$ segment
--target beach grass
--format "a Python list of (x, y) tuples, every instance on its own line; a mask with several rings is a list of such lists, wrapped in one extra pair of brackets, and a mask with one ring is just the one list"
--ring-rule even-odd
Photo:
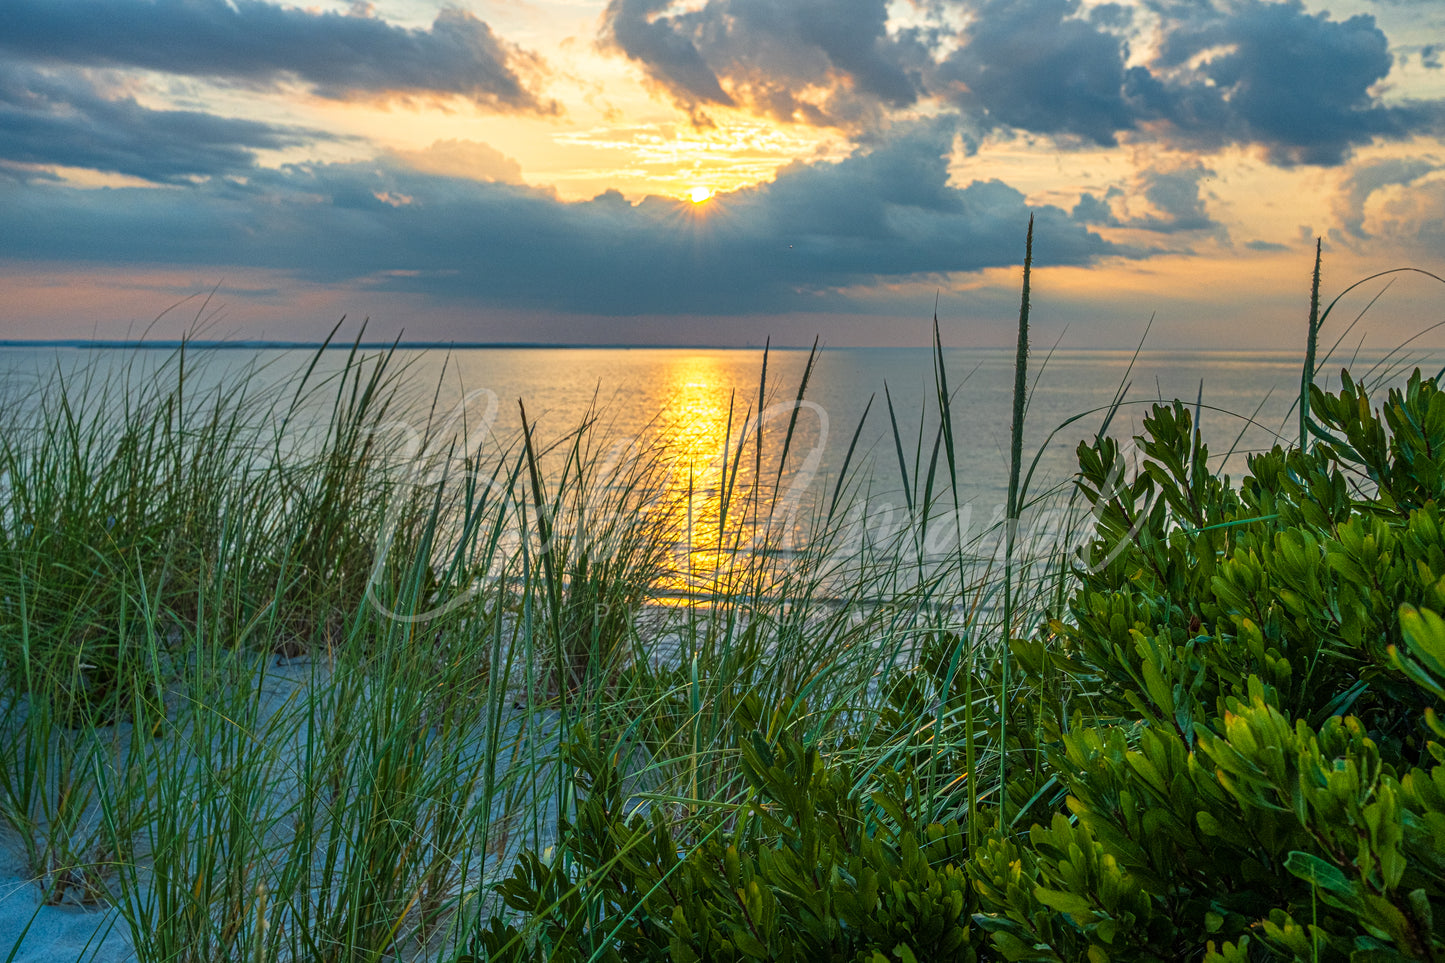
[[(0, 819), (20, 844), (44, 902), (115, 906), (140, 959), (152, 960), (449, 958), (496, 907), (488, 891), (520, 849), (555, 846), (556, 820), (578, 804), (559, 741), (579, 722), (628, 767), (631, 805), (660, 809), (678, 824), (731, 805), (744, 789), (734, 732), (747, 704), (796, 707), (773, 722), (876, 763), (966, 751), (982, 773), (996, 771), (996, 699), (981, 654), (997, 650), (1001, 616), (987, 561), (962, 562), (988, 539), (957, 545), (954, 566), (929, 565), (907, 525), (894, 543), (839, 549), (865, 510), (866, 480), (843, 473), (821, 499), (799, 489), (788, 451), (806, 395), (806, 376), (780, 415), (741, 405), (720, 458), (725, 485), (706, 494), (677, 484), (668, 425), (641, 439), (606, 438), (600, 411), (547, 439), (519, 407), (516, 432), (484, 450), (464, 451), (465, 434), (443, 437), (444, 415), (406, 398), (406, 373), (388, 353), (319, 354), (285, 379), (256, 368), (214, 375), (204, 353), (183, 349), (115, 371), (57, 369), (0, 436), (6, 505), (0, 545), (4, 687)], [(894, 687), (914, 660), (944, 651), (963, 712), (925, 704), (900, 717)], [(933, 437), (935, 452), (903, 480), (925, 529), (947, 487)], [(997, 789), (970, 781), (968, 809)], [(941, 370), (938, 399), (944, 416), (950, 399)], [(774, 392), (763, 374), (758, 406)]]
[[(564, 743), (580, 730), (625, 773), (624, 805), (664, 816), (678, 841), (738, 810), (747, 793), (744, 732), (792, 733), (858, 774), (910, 767), (929, 821), (959, 820), (973, 849), (982, 834), (1019, 832), (1028, 816), (1058, 804), (1056, 784), (1027, 778), (1039, 733), (1020, 739), (1010, 721), (1016, 700), (1058, 701), (1046, 681), (1023, 686), (1011, 674), (1008, 654), (1061, 613), (1075, 556), (1094, 520), (1065, 490), (1033, 491), (1027, 448), (1028, 266), (1025, 262), (1005, 518), (930, 555), (930, 530), (957, 520), (963, 507), (951, 379), (935, 319), (935, 391), (912, 436), (884, 393), (907, 519), (885, 540), (854, 537), (871, 510), (871, 477), (854, 468), (860, 421), (838, 478), (812, 491), (812, 467), (793, 445), (814, 358), (795, 387), (770, 384), (765, 354), (756, 398), (734, 399), (713, 485), (698, 482), (671, 425), (660, 419), (644, 437), (610, 437), (603, 408), (548, 436), (521, 404), (478, 444), (461, 406), (418, 393), (395, 353), (330, 349), (284, 369), (228, 369), (189, 347), (121, 367), (60, 368), (10, 411), (0, 436), (0, 823), (18, 843), (43, 903), (112, 906), (143, 961), (465, 959), (501, 905), (492, 891), (524, 849), (564, 863), (571, 858), (556, 822), (579, 812), (578, 779)], [(1026, 538), (1022, 518), (1047, 508), (1059, 519), (1048, 538)], [(1095, 417), (1104, 435), (1124, 398), (1124, 386)], [(1320, 318), (1315, 290), (1309, 375)]]

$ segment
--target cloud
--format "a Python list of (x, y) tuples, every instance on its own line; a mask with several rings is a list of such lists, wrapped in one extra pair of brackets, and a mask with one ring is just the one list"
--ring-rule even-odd
[(1121, 222), (1111, 203), (1124, 197), (1123, 189), (1112, 185), (1102, 196), (1086, 192), (1082, 196), (1071, 212), (1070, 217), (1079, 223), (1115, 227), (1119, 226)]
[(1222, 230), (1221, 226), (1208, 215), (1200, 189), (1201, 181), (1214, 176), (1214, 171), (1195, 161), (1170, 169), (1149, 168), (1141, 176), (1142, 194), (1158, 213), (1145, 216), (1135, 226), (1166, 233), (1183, 231)]
[[(714, 0), (683, 6), (672, 0), (610, 0), (604, 17), (603, 42), (626, 55), (700, 123), (711, 106), (741, 107), (779, 120), (871, 130), (919, 105), (942, 104), (975, 125), (1051, 136), (1063, 144), (1117, 145), (1121, 138), (1210, 153), (1232, 145), (1259, 146), (1272, 164), (1341, 165), (1359, 145), (1445, 129), (1445, 103), (1385, 104), (1378, 91), (1393, 65), (1388, 40), (1371, 15), (1337, 19), (1309, 12), (1299, 0), (1146, 0), (1144, 16), (1124, 4), (1085, 5), (1081, 0), (969, 0), (915, 5), (917, 24), (903, 29), (891, 21), (885, 0)], [(966, 20), (960, 29), (949, 18), (961, 12)], [(1421, 62), (1439, 58), (1427, 47)]]
[(487, 24), (464, 10), (444, 7), (429, 29), (405, 29), (373, 17), (304, 10), (252, 0), (6, 0), (0, 7), (0, 52), (41, 63), (141, 68), (168, 73), (268, 86), (291, 80), (302, 82), (319, 96), (337, 99), (402, 95), (456, 95), (493, 110), (551, 112), (557, 108), (528, 88), (522, 75), (541, 66), (537, 58), (499, 39)]
[(1387, 38), (1368, 14), (1336, 22), (1326, 13), (1310, 14), (1299, 1), (1241, 0), (1221, 6), (1158, 5), (1171, 15), (1189, 11), (1167, 30), (1153, 73), (1131, 73), (1141, 117), (1164, 122), (1171, 138), (1190, 146), (1211, 150), (1230, 144), (1262, 145), (1271, 163), (1333, 165), (1344, 162), (1354, 148), (1378, 138), (1399, 139), (1439, 123), (1439, 108), (1423, 106), (1388, 106), (1372, 90), (1388, 75), (1392, 62)]
[(698, 19), (697, 15), (667, 16), (663, 13), (670, 4), (670, 0), (611, 0), (604, 16), (605, 39), (630, 58), (642, 64), (649, 76), (685, 105), (714, 104), (731, 106), (734, 102), (687, 33), (685, 20)]
[[(608, 0), (600, 41), (635, 62), (654, 84), (704, 124), (712, 107), (738, 107), (775, 120), (838, 127), (865, 141), (901, 118), (951, 111), (958, 127), (1046, 135), (1063, 146), (1149, 144), (1207, 153), (1235, 145), (1258, 146), (1274, 165), (1340, 165), (1362, 144), (1445, 131), (1445, 100), (1388, 104), (1379, 96), (1393, 62), (1387, 38), (1370, 15), (1337, 20), (1307, 11), (1299, 0), (1143, 0), (1144, 7), (1077, 0), (932, 0), (911, 5), (908, 26), (891, 17), (889, 0)], [(463, 97), (489, 110), (544, 113), (560, 109), (536, 92), (541, 60), (499, 38), (486, 23), (462, 9), (444, 8), (427, 29), (404, 28), (377, 18), (364, 3), (348, 14), (307, 10), (254, 0), (5, 0), (0, 5), (0, 59), (59, 69), (138, 68), (267, 88), (298, 84), (323, 97)], [(436, 172), (462, 169), (435, 150), (430, 161), (414, 155), (406, 162)], [(229, 134), (242, 152), (264, 129)], [(1424, 47), (1419, 62), (1439, 61), (1437, 47)]]
[[(1208, 214), (1200, 184), (1216, 173), (1197, 160), (1185, 162), (1175, 161), (1146, 168), (1135, 175), (1128, 192), (1117, 186), (1109, 188), (1102, 196), (1085, 192), (1070, 214), (1079, 223), (1143, 230), (1166, 234), (1185, 232), (1210, 231), (1221, 237), (1225, 236), (1225, 228)], [(1132, 197), (1140, 197), (1148, 205), (1149, 211), (1132, 217), (1121, 213)]]
[(393, 162), (430, 174), (516, 184), (522, 182), (522, 171), (519, 162), (483, 142), (455, 139), (437, 140), (427, 148), (419, 150), (388, 150), (383, 156)]
[(886, 110), (914, 105), (922, 91), (921, 72), (928, 62), (928, 51), (916, 31), (889, 32), (886, 0), (710, 0), (698, 9), (674, 10), (671, 0), (610, 0), (603, 18), (602, 41), (640, 65), (649, 78), (695, 115), (701, 107), (742, 105), (774, 119), (826, 126), (856, 126), (877, 121)]
[[(0, 259), (234, 266), (288, 270), (305, 280), (410, 292), (471, 306), (554, 310), (597, 315), (708, 315), (849, 309), (844, 290), (1017, 264), (1030, 209), (1021, 193), (998, 181), (977, 181), (961, 188), (949, 185), (946, 158), (954, 140), (947, 127), (926, 124), (837, 163), (793, 164), (773, 182), (720, 197), (704, 208), (653, 196), (634, 205), (612, 190), (586, 202), (563, 203), (546, 191), (521, 186), (439, 177), (396, 166), (330, 165), (258, 172), (243, 183), (217, 181), (176, 192), (132, 188), (90, 193), (41, 184), (0, 184), (0, 219), (14, 228), (0, 237)], [(1075, 222), (1056, 207), (1037, 208), (1036, 264), (1083, 264), (1124, 252)]]
[(944, 60), (935, 76), (952, 103), (995, 124), (1049, 135), (1073, 135), (1103, 146), (1117, 144), (1117, 133), (1135, 128), (1134, 109), (1125, 97), (1127, 44), (1114, 30), (1129, 22), (1128, 9), (1108, 4), (1091, 17), (1082, 16), (1079, 0), (984, 0), (972, 6), (975, 18), (966, 31), (967, 42)]
[(1354, 238), (1365, 239), (1372, 235), (1365, 229), (1365, 205), (1373, 194), (1388, 186), (1409, 184), (1436, 169), (1437, 165), (1423, 158), (1387, 158), (1360, 165), (1345, 180), (1336, 201), (1335, 212), (1342, 229)]
[(1360, 244), (1383, 238), (1435, 257), (1444, 248), (1445, 229), (1438, 221), (1445, 209), (1445, 169), (1435, 157), (1382, 158), (1359, 165), (1342, 181), (1333, 210), (1339, 226), (1329, 230), (1330, 240), (1356, 250), (1366, 245)]
[(1389, 75), (1392, 63), (1388, 41), (1371, 16), (1362, 15), (1339, 21), (1308, 12), (1298, 0), (1215, 0), (1186, 3), (1156, 0), (1148, 5), (1158, 18), (1157, 56), (1134, 62), (1129, 40), (1140, 36), (1127, 9), (1108, 5), (1088, 10), (1077, 0), (974, 0), (962, 44), (945, 58), (931, 79), (935, 89), (961, 110), (1003, 127), (1113, 147), (1123, 134), (1138, 142), (1155, 140), (1188, 150), (1215, 151), (1231, 145), (1259, 146), (1274, 165), (1338, 165), (1356, 148), (1377, 139), (1403, 139), (1415, 133), (1441, 129), (1442, 104), (1386, 105), (1374, 88)]
[(1405, 190), (1396, 189), (1385, 192), (1378, 205), (1373, 208), (1365, 224), (1366, 231), (1376, 236), (1407, 240), (1423, 253), (1436, 258), (1445, 247), (1445, 179), (1436, 178), (1419, 181)]
[(257, 150), (284, 148), (319, 136), (317, 131), (214, 116), (202, 112), (148, 109), (129, 96), (106, 96), (84, 77), (71, 71), (58, 76), (12, 63), (0, 63), (0, 162), (29, 165), (56, 165), (119, 173), (158, 182), (174, 182), (197, 177), (243, 172), (253, 167)]

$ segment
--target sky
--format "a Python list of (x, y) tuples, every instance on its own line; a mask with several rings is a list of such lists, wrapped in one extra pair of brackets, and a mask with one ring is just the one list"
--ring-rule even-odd
[[(1435, 0), (1126, 0), (387, 0), (286, 5), (265, 0), (5, 0), (0, 5), (0, 339), (171, 337), (321, 339), (343, 316), (373, 339), (620, 344), (928, 344), (935, 310), (948, 344), (1011, 344), (1029, 217), (1034, 217), (1034, 335), (1075, 347), (1135, 345), (1148, 327), (1149, 347), (1295, 348), (1302, 343), (1316, 239), (1322, 237), (1326, 299), (1373, 273), (1407, 265), (1445, 276), (1445, 4)], [(1368, 305), (1360, 330), (1385, 348), (1445, 320), (1445, 283), (1406, 273), (1362, 284), (1334, 314), (1340, 330)]]

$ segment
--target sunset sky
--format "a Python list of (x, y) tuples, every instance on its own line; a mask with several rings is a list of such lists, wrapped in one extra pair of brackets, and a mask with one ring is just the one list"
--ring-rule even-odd
[[(123, 338), (148, 329), (169, 338), (196, 327), (207, 337), (318, 339), (344, 314), (379, 338), (505, 342), (748, 344), (924, 344), (936, 305), (951, 344), (1009, 343), (1028, 218), (1036, 215), (1035, 319), (1070, 345), (1132, 346), (1154, 315), (1153, 347), (1290, 347), (1300, 343), (1315, 236), (1324, 236), (1326, 295), (1369, 273), (1407, 264), (1445, 275), (1445, 3), (1435, 0), (1312, 2), (1245, 0), (497, 0), (274, 3), (257, 0), (3, 0), (0, 4), (0, 338)], [(1416, 275), (1399, 280), (1362, 322), (1385, 347), (1445, 318), (1445, 286)], [(1369, 285), (1340, 315), (1352, 317), (1381, 286)]]

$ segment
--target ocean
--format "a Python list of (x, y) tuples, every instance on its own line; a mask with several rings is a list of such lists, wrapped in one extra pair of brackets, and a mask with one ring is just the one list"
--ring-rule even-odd
[[(579, 424), (588, 424), (579, 449), (601, 474), (619, 476), (640, 452), (661, 452), (660, 504), (677, 517), (679, 573), (672, 586), (683, 593), (717, 575), (723, 493), (736, 499), (756, 483), (783, 522), (764, 537), (753, 520), (740, 542), (784, 554), (804, 547), (829, 507), (856, 506), (842, 541), (847, 552), (888, 544), (937, 559), (949, 557), (959, 539), (985, 554), (976, 538), (1002, 519), (1007, 490), (1014, 349), (944, 349), (939, 357), (949, 400), (956, 489), (947, 477), (948, 447), (938, 429), (940, 384), (933, 352), (927, 349), (822, 349), (808, 371), (808, 350), (778, 349), (758, 350), (659, 348), (434, 348), (397, 350), (392, 362), (400, 397), (385, 417), (385, 431), (432, 480), (445, 465), (461, 466), (464, 452), (480, 458), (520, 458), (523, 416), (552, 481), (565, 475)], [(1133, 436), (1153, 404), (1179, 398), (1197, 413), (1213, 470), (1239, 477), (1248, 454), (1294, 440), (1301, 357), (1294, 352), (1057, 350), (1035, 345), (1028, 366), (1029, 399), (1023, 446), (1025, 471), (1032, 469), (1024, 528), (1049, 529), (1062, 523), (1046, 516), (1068, 500), (1078, 444), (1100, 430), (1110, 403), (1122, 392), (1123, 402), (1108, 431), (1122, 440)], [(166, 350), (0, 348), (0, 396), (12, 421), (45, 395), (35, 386), (61, 373), (74, 397), (112, 398), (121, 379), (140, 387), (161, 368), (173, 379), (176, 359)], [(281, 407), (314, 360), (313, 385), (347, 364), (347, 351), (223, 349), (194, 349), (186, 361), (192, 398), (249, 370), (253, 398), (271, 391)], [(1434, 375), (1445, 351), (1358, 356), (1350, 366), (1355, 378), (1377, 386), (1376, 403), (1417, 364)], [(1319, 383), (1338, 388), (1340, 361), (1321, 364)], [(312, 410), (325, 414), (335, 393), (324, 388)], [(951, 531), (924, 517), (945, 513)]]

